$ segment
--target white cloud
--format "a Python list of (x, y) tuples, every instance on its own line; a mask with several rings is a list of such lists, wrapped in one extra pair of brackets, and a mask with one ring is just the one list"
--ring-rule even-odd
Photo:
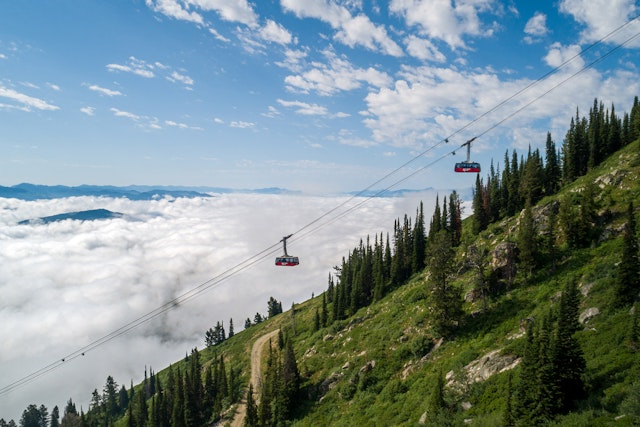
[(261, 28), (259, 32), (263, 40), (280, 44), (285, 45), (292, 43), (292, 34), (281, 25), (272, 20), (267, 20), (267, 23)]
[(286, 49), (284, 53), (286, 58), (282, 61), (276, 62), (277, 65), (287, 69), (293, 72), (301, 72), (303, 68), (303, 61), (308, 55), (307, 51), (302, 49)]
[[(464, 134), (455, 136), (463, 142), (467, 138), (491, 128), (491, 140), (504, 145), (513, 142), (513, 132), (508, 134), (507, 129), (527, 129), (534, 126), (555, 132), (564, 132), (576, 106), (590, 106), (595, 96), (607, 103), (614, 102), (616, 106), (629, 104), (628, 93), (636, 93), (639, 83), (632, 73), (601, 74), (594, 68), (575, 74), (582, 66), (582, 58), (576, 60), (541, 83), (534, 86), (491, 113), (484, 114), (534, 81), (527, 79), (501, 80), (496, 73), (489, 70), (477, 70), (463, 71), (453, 68), (423, 67), (404, 67), (394, 85), (370, 92), (365, 99), (368, 107), (362, 122), (370, 129), (376, 142), (402, 147), (409, 147), (421, 150), (466, 127)], [(572, 56), (580, 48), (554, 46), (545, 59), (550, 66), (557, 66)], [(506, 118), (510, 120), (502, 126), (493, 127)], [(527, 112), (510, 116), (525, 107)], [(543, 144), (544, 139), (531, 142)]]
[(277, 117), (281, 114), (277, 108), (273, 106), (268, 106), (268, 108), (267, 112), (261, 114), (266, 117), (273, 118)]
[(536, 36), (542, 36), (547, 34), (548, 30), (546, 23), (546, 15), (540, 12), (536, 12), (533, 17), (529, 19), (525, 26), (524, 32), (529, 35)]
[(118, 108), (110, 108), (110, 110), (115, 116), (120, 117), (128, 118), (135, 121), (142, 119), (140, 118), (142, 117), (133, 113), (117, 109)]
[(204, 22), (203, 17), (196, 12), (187, 10), (178, 0), (146, 0), (146, 5), (153, 10), (175, 19), (187, 21), (202, 25)]
[(0, 98), (6, 98), (11, 100), (20, 104), (22, 109), (25, 111), (29, 111), (33, 108), (40, 110), (45, 110), (52, 111), (59, 110), (60, 107), (49, 103), (41, 99), (34, 97), (18, 92), (13, 89), (7, 88), (0, 85)]
[(85, 107), (80, 108), (80, 109), (81, 112), (89, 116), (94, 116), (95, 114), (95, 109), (94, 107), (87, 106)]
[[(570, 15), (579, 23), (586, 27), (580, 34), (583, 42), (590, 42), (599, 40), (605, 37), (610, 33), (637, 15), (638, 8), (634, 0), (562, 0), (560, 3), (560, 11)], [(608, 38), (605, 42), (610, 43), (620, 43), (632, 35), (640, 32), (640, 23), (636, 20), (623, 30)], [(640, 46), (640, 42), (636, 41), (632, 45), (636, 47)]]
[(0, 59), (7, 59), (7, 56), (4, 54), (0, 53)]
[(88, 85), (88, 89), (102, 94), (110, 97), (117, 96), (121, 96), (122, 94), (120, 91), (108, 89), (94, 84), (92, 85)]
[(546, 24), (546, 20), (547, 16), (543, 13), (539, 12), (536, 12), (533, 17), (529, 19), (526, 24), (524, 30), (526, 35), (524, 39), (526, 43), (530, 44), (538, 41), (540, 37), (545, 36), (549, 31)]
[(181, 74), (175, 71), (173, 71), (170, 76), (167, 77), (167, 80), (174, 82), (180, 82), (188, 86), (192, 86), (194, 83), (193, 79), (186, 75)]
[(431, 41), (410, 34), (404, 41), (407, 47), (407, 52), (412, 56), (425, 61), (445, 62), (446, 58)]
[(360, 88), (363, 82), (374, 87), (381, 87), (389, 85), (393, 80), (385, 73), (377, 70), (371, 67), (367, 68), (358, 68), (352, 65), (346, 58), (336, 56), (332, 51), (325, 51), (324, 54), (328, 61), (327, 64), (316, 62), (311, 63), (307, 70), (296, 75), (290, 75), (285, 78), (285, 84), (293, 91), (297, 91), (307, 93), (314, 91), (321, 95), (331, 95), (340, 91), (348, 91)]
[(257, 22), (257, 16), (249, 3), (245, 0), (236, 0), (232, 1), (226, 0), (146, 0), (146, 5), (153, 10), (175, 19), (183, 20), (201, 25), (205, 24), (204, 19), (201, 14), (192, 9), (196, 9), (204, 12), (209, 11), (215, 11), (224, 20), (231, 22), (238, 22), (250, 26), (255, 26)]
[(285, 11), (292, 12), (299, 18), (315, 18), (327, 23), (336, 31), (335, 36), (336, 40), (350, 47), (360, 46), (370, 50), (398, 57), (403, 55), (402, 48), (395, 43), (389, 36), (384, 26), (374, 24), (366, 15), (360, 14), (354, 17), (348, 8), (329, 0), (282, 0), (281, 5)]
[(227, 43), (231, 40), (223, 36), (217, 31), (213, 28), (208, 28), (208, 31), (218, 40)]
[(231, 121), (229, 125), (230, 127), (234, 128), (238, 128), (242, 129), (251, 128), (255, 127), (256, 124), (252, 122), (240, 121)]
[(231, 1), (227, 0), (188, 0), (188, 4), (198, 8), (204, 11), (216, 11), (222, 19), (231, 22), (238, 22), (252, 27), (257, 25), (258, 17), (254, 11), (250, 3), (245, 0), (235, 0)]
[(314, 115), (325, 116), (329, 114), (327, 108), (316, 104), (311, 104), (303, 102), (297, 101), (286, 101), (278, 98), (277, 102), (281, 105), (285, 107), (292, 108), (296, 108), (296, 113), (303, 115)]
[(449, 0), (435, 0), (428, 2), (416, 0), (392, 0), (389, 6), (389, 11), (403, 17), (408, 26), (417, 26), (420, 34), (429, 38), (443, 40), (453, 49), (466, 47), (463, 36), (490, 36), (493, 32), (492, 26), (485, 28), (480, 20), (479, 13), (489, 12), (496, 7), (494, 0), (459, 1), (454, 3)]
[(154, 71), (155, 65), (147, 62), (143, 60), (138, 59), (132, 56), (129, 59), (127, 64), (109, 64), (105, 67), (110, 71), (117, 72), (115, 71), (131, 73), (145, 78), (151, 78), (155, 77)]
[(555, 43), (551, 45), (547, 54), (544, 58), (545, 63), (553, 68), (559, 67), (564, 63), (570, 60), (571, 62), (567, 64), (567, 68), (576, 71), (580, 70), (585, 65), (583, 57), (580, 56), (581, 48), (577, 45), (563, 46), (559, 43)]
[(51, 88), (51, 89), (55, 91), (59, 91), (62, 89), (57, 85), (52, 83), (46, 82), (47, 86)]

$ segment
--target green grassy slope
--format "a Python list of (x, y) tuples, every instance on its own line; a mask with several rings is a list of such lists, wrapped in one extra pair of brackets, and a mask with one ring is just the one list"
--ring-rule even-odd
[[(538, 269), (526, 283), (519, 275), (512, 289), (490, 297), (487, 312), (481, 312), (481, 302), (465, 303), (465, 320), (452, 339), (441, 342), (429, 332), (427, 298), (428, 290), (425, 272), (414, 275), (408, 283), (350, 318), (314, 331), (314, 315), (321, 307), (321, 296), (296, 305), (294, 314), (288, 311), (240, 333), (216, 347), (202, 352), (204, 364), (215, 352), (224, 354), (231, 364), (241, 368), (244, 383), (248, 382), (249, 355), (251, 344), (258, 336), (276, 328), (284, 328), (293, 339), (297, 363), (303, 379), (304, 402), (297, 408), (293, 426), (419, 425), (438, 376), (447, 374), (445, 398), (453, 410), (447, 422), (453, 425), (494, 426), (500, 424), (505, 406), (508, 377), (512, 373), (514, 384), (518, 381), (518, 367), (498, 373), (483, 381), (469, 382), (464, 366), (495, 350), (514, 359), (522, 355), (525, 341), (521, 329), (522, 319), (539, 317), (557, 304), (558, 294), (568, 277), (577, 276), (582, 295), (580, 313), (589, 308), (597, 308), (600, 314), (592, 318), (577, 335), (587, 362), (588, 398), (581, 402), (575, 412), (558, 418), (553, 425), (634, 425), (631, 416), (622, 417), (620, 405), (638, 386), (636, 378), (640, 378), (640, 356), (627, 343), (632, 317), (627, 309), (617, 310), (613, 308), (615, 274), (621, 251), (621, 230), (628, 201), (640, 205), (640, 141), (636, 141), (612, 156), (599, 167), (565, 188), (557, 195), (543, 199), (535, 209), (554, 203), (571, 192), (581, 191), (588, 182), (596, 182), (599, 188), (597, 197), (601, 218), (606, 218), (601, 239), (588, 248), (573, 251), (559, 247), (555, 270), (548, 265)], [(465, 223), (463, 243), (458, 250), (457, 259), (462, 265), (466, 245), (472, 244), (492, 250), (517, 230), (518, 216), (491, 225), (478, 236), (470, 236), (470, 223)], [(466, 292), (472, 288), (474, 272), (462, 267), (455, 283)]]

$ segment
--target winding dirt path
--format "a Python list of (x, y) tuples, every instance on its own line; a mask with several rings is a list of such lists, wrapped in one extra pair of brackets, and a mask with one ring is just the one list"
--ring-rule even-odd
[[(279, 330), (276, 329), (258, 338), (254, 343), (251, 352), (251, 368), (250, 383), (253, 387), (255, 398), (257, 404), (260, 395), (259, 388), (261, 385), (261, 364), (263, 348), (269, 340), (277, 336)], [(233, 419), (231, 423), (231, 427), (243, 427), (246, 415), (246, 395), (239, 403)]]

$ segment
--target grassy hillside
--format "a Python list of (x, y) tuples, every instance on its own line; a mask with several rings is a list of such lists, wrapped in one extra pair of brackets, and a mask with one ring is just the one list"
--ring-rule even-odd
[[(576, 334), (586, 361), (586, 381), (588, 396), (570, 413), (549, 421), (549, 425), (578, 426), (607, 425), (639, 425), (640, 358), (630, 339), (633, 316), (628, 307), (614, 309), (614, 284), (622, 246), (621, 232), (628, 203), (640, 204), (640, 142), (636, 141), (612, 156), (598, 167), (533, 208), (536, 221), (543, 224), (560, 200), (583, 190), (588, 183), (596, 183), (596, 197), (601, 236), (587, 248), (571, 250), (560, 244), (554, 257), (541, 265), (526, 280), (520, 272), (511, 287), (491, 294), (484, 311), (481, 299), (467, 298), (464, 306), (465, 316), (452, 337), (445, 340), (433, 334), (429, 320), (427, 271), (413, 275), (409, 282), (345, 320), (330, 322), (329, 326), (315, 330), (315, 316), (322, 306), (322, 295), (296, 305), (293, 313), (288, 311), (251, 327), (216, 346), (200, 352), (204, 367), (216, 355), (223, 354), (228, 365), (239, 371), (241, 384), (248, 384), (249, 349), (257, 337), (280, 327), (291, 338), (302, 381), (300, 399), (291, 426), (423, 425), (429, 423), (426, 411), (439, 378), (445, 378), (444, 398), (450, 413), (432, 425), (457, 425), (492, 426), (501, 425), (506, 405), (509, 380), (517, 387), (526, 338), (523, 329), (527, 322), (540, 320), (551, 310), (557, 310), (560, 292), (570, 276), (577, 279), (581, 296), (579, 312), (593, 314)], [(520, 214), (491, 225), (477, 236), (472, 236), (470, 222), (465, 220), (462, 243), (456, 252), (457, 274), (455, 283), (465, 295), (474, 287), (475, 273), (465, 262), (468, 246), (486, 248), (488, 255), (518, 232)], [(166, 370), (157, 375), (165, 382)]]

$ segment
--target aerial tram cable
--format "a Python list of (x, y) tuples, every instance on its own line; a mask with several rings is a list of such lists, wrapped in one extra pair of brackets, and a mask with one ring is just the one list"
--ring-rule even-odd
[[(20, 386), (27, 384), (71, 361), (119, 337), (211, 289), (221, 284), (226, 280), (277, 252), (277, 248), (283, 240), (263, 250), (164, 304), (85, 346), (7, 385), (0, 388), (0, 396), (6, 395)], [(456, 150), (451, 151), (400, 179), (384, 189), (342, 212), (325, 223), (319, 225), (320, 221), (344, 206), (356, 197), (360, 197), (374, 186), (394, 175), (407, 166), (442, 144), (449, 142), (449, 139), (466, 129), (483, 117), (489, 114), (560, 69), (576, 58), (638, 19), (638, 15), (583, 50), (557, 67), (457, 130), (448, 137), (428, 148), (341, 204), (322, 215), (288, 236), (287, 239), (299, 234), (297, 240), (327, 225), (348, 214), (372, 198), (380, 196), (392, 188), (432, 166), (450, 155), (454, 155)], [(640, 33), (636, 33), (604, 54), (540, 95), (525, 104), (477, 135), (473, 139), (484, 135), (502, 124), (532, 104), (569, 80), (596, 64), (639, 37)], [(459, 147), (464, 147), (469, 141)]]

